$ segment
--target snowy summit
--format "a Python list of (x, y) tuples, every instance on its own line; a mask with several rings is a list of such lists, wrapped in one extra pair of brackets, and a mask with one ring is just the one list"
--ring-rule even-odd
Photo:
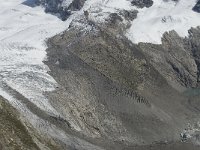
[(131, 11), (138, 10), (137, 18), (131, 22), (131, 27), (127, 31), (126, 35), (133, 43), (146, 42), (158, 44), (161, 44), (161, 40), (163, 33), (168, 31), (175, 30), (180, 36), (184, 37), (188, 35), (188, 30), (192, 27), (196, 27), (200, 25), (200, 18), (199, 20), (200, 15), (199, 10), (200, 10), (199, 5), (200, 1), (194, 0), (141, 0), (80, 0), (79, 1), (73, 0), (59, 0), (55, 1), (51, 0), (47, 1), (43, 0), (39, 0), (41, 4), (45, 7), (46, 11), (52, 13), (59, 15), (62, 19), (66, 20), (69, 16), (73, 14), (77, 14), (81, 15), (85, 9), (88, 11), (92, 19), (97, 22), (104, 22), (110, 13), (118, 13), (124, 10)]

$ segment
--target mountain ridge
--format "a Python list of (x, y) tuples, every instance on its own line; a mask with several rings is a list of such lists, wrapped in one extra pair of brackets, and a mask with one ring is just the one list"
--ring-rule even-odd
[[(197, 0), (188, 1), (184, 0), (122, 0), (118, 1), (112, 0), (74, 0), (70, 1), (62, 0), (40, 0), (33, 4), (32, 0), (24, 2), (24, 0), (7, 0), (0, 3), (0, 34), (1, 39), (0, 48), (2, 49), (0, 57), (0, 94), (5, 98), (0, 98), (0, 119), (10, 118), (6, 123), (19, 133), (14, 136), (13, 142), (20, 146), (27, 147), (26, 143), (22, 143), (24, 138), (30, 141), (30, 149), (38, 149), (101, 150), (105, 149), (110, 150), (134, 149), (145, 150), (173, 149), (178, 150), (199, 149), (200, 125), (199, 121), (200, 73), (200, 30), (198, 18), (200, 14), (192, 10), (194, 6), (199, 4)], [(9, 131), (7, 135), (0, 132), (0, 139), (12, 138), (13, 133)], [(0, 148), (12, 150), (12, 147), (7, 148), (7, 144), (0, 142)], [(0, 126), (8, 130), (1, 120)], [(17, 129), (18, 125), (23, 129)]]

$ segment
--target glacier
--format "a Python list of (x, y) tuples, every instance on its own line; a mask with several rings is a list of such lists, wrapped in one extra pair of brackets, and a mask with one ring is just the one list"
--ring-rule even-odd
[[(42, 109), (50, 113), (57, 113), (54, 109), (49, 103), (43, 94), (43, 92), (53, 90), (56, 85), (56, 83), (52, 77), (47, 73), (48, 69), (43, 63), (43, 61), (46, 55), (45, 51), (46, 47), (45, 40), (63, 31), (67, 28), (69, 24), (68, 22), (64, 22), (52, 15), (45, 13), (42, 7), (30, 7), (23, 4), (24, 0), (0, 0), (0, 62), (0, 78), (1, 82), (9, 86), (21, 94), (28, 99), (37, 106)], [(0, 91), (0, 95), (5, 96), (5, 91), (1, 83)]]

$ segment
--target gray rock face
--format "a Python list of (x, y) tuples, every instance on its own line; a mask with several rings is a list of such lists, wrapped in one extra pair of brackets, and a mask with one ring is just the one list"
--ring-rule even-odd
[(200, 13), (200, 0), (198, 0), (196, 4), (193, 8), (193, 10), (199, 13)]
[(71, 10), (72, 11), (80, 10), (83, 6), (85, 2), (85, 0), (72, 0), (72, 2), (70, 3), (66, 3), (65, 5), (66, 0), (38, 0), (37, 3), (38, 4), (40, 4), (44, 6), (45, 7), (45, 11), (48, 12), (56, 14), (59, 14), (59, 16), (62, 20), (66, 20), (71, 14)]
[(123, 16), (124, 16), (125, 19), (128, 20), (132, 21), (137, 18), (138, 11), (136, 10), (131, 11), (123, 10), (123, 11), (119, 13)]
[(139, 8), (142, 8), (147, 7), (147, 8), (152, 6), (153, 5), (153, 1), (151, 0), (132, 0), (131, 4), (132, 2), (132, 6), (133, 5)]
[(146, 44), (142, 44), (140, 45), (141, 47), (147, 55), (148, 57), (149, 55), (153, 66), (162, 74), (163, 74), (168, 81), (173, 87), (177, 89), (181, 89), (180, 87), (194, 88), (199, 86), (199, 68), (200, 62), (199, 64), (200, 52), (200, 43), (199, 38), (200, 32), (199, 28), (196, 29), (192, 28), (189, 32), (189, 38), (185, 38), (185, 39), (179, 37), (175, 31), (172, 31), (168, 33), (165, 33), (162, 40), (163, 44), (161, 45)]
[(199, 88), (200, 84), (200, 28), (198, 27), (199, 28), (194, 29), (196, 28), (191, 28), (193, 29), (189, 30), (189, 35), (190, 35), (188, 39), (189, 39), (188, 45), (189, 45), (196, 63), (198, 71), (197, 76), (198, 74), (197, 84)]

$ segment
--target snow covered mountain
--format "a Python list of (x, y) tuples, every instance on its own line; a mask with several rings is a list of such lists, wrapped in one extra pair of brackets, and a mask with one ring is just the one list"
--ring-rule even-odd
[(131, 25), (126, 34), (129, 39), (135, 43), (143, 42), (147, 42), (161, 44), (161, 38), (164, 32), (174, 30), (182, 37), (188, 36), (188, 30), (192, 27), (197, 27), (200, 23), (200, 14), (198, 14), (199, 10), (199, 1), (195, 0), (189, 0), (191, 1), (183, 0), (153, 0), (155, 1), (149, 0), (122, 0), (118, 1), (110, 0), (87, 0), (86, 2), (82, 0), (67, 1), (63, 0), (62, 1), (58, 0), (59, 1), (53, 0), (55, 1), (42, 1), (43, 4), (48, 11), (61, 13), (61, 17), (65, 13), (64, 18), (67, 18), (74, 11), (80, 10), (82, 7), (82, 10), (87, 10), (89, 13), (91, 18), (95, 21), (99, 21), (105, 22), (108, 17), (110, 13), (114, 13), (114, 12), (118, 13), (124, 10), (133, 12), (131, 11), (138, 10), (138, 17), (134, 21), (130, 22)]
[[(74, 149), (83, 150), (114, 149), (118, 150), (125, 149), (133, 149), (148, 150), (150, 145), (161, 150), (163, 140), (170, 150), (171, 143), (177, 149), (191, 148), (195, 147), (193, 143), (198, 144), (198, 139), (200, 127), (199, 122), (199, 113), (200, 59), (200, 22), (200, 1), (194, 0), (64, 0), (0, 0), (0, 95), (4, 98), (0, 98), (0, 111), (4, 109), (1, 105), (7, 108), (2, 114), (5, 119), (5, 113), (11, 106), (2, 102), (6, 99), (19, 113), (16, 118), (27, 131), (32, 143), (36, 144), (33, 149)], [(185, 145), (179, 142), (181, 133), (182, 140), (190, 139)], [(0, 146), (7, 150), (7, 145), (0, 141)], [(18, 133), (16, 134), (15, 139), (20, 146)], [(0, 133), (0, 139), (8, 138)], [(15, 113), (15, 109), (11, 114), (12, 119)], [(9, 132), (9, 136), (15, 133)]]

